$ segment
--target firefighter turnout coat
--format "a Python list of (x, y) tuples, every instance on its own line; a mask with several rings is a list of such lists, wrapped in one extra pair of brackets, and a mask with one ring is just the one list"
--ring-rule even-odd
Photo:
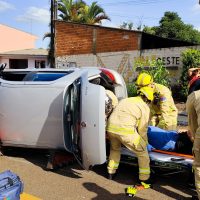
[(122, 144), (135, 153), (138, 158), (139, 172), (139, 180), (147, 180), (150, 176), (149, 156), (147, 150), (147, 145), (148, 141), (147, 136), (147, 129), (149, 120), (150, 110), (147, 104), (143, 100), (140, 96), (136, 96), (138, 97), (134, 97), (123, 99), (119, 103), (113, 111), (108, 120), (107, 128), (107, 132), (111, 143), (109, 160), (108, 167), (108, 173), (113, 174), (115, 173), (118, 167), (120, 159), (121, 145)]
[(178, 111), (175, 105), (172, 95), (171, 91), (165, 86), (160, 84), (154, 83), (153, 82), (152, 87), (154, 87), (154, 102), (152, 103), (151, 110), (150, 125), (156, 126), (163, 129), (168, 130), (176, 130), (177, 128), (177, 123)]
[(200, 90), (192, 92), (189, 96), (188, 96), (186, 104), (186, 109), (188, 116), (188, 121), (189, 129), (193, 137), (194, 137), (193, 150), (194, 159), (193, 166), (195, 177), (195, 184), (198, 195), (199, 200), (200, 198)]

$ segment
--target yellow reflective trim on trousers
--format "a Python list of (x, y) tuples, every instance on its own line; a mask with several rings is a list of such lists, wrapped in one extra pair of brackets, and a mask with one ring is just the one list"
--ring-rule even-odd
[(122, 128), (115, 125), (109, 124), (108, 123), (107, 130), (108, 132), (115, 133), (131, 134), (135, 133), (134, 132), (134, 129), (132, 128), (123, 128), (125, 127)]
[(196, 184), (196, 186), (199, 190), (200, 188), (200, 181), (197, 181)]
[(108, 166), (109, 168), (113, 169), (117, 169), (119, 165), (119, 162), (115, 162), (114, 160), (110, 160)]
[(139, 168), (139, 174), (150, 174), (150, 168)]

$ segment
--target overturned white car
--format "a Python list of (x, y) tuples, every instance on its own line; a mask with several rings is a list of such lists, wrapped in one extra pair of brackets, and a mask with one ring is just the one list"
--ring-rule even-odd
[(2, 147), (9, 146), (34, 148), (53, 149), (65, 149), (70, 152), (73, 152), (86, 169), (91, 165), (100, 164), (106, 162), (105, 125), (105, 89), (112, 90), (119, 99), (127, 97), (126, 86), (123, 79), (120, 74), (113, 70), (87, 67), (89, 68), (49, 69), (34, 69), (12, 70), (2, 70), (0, 80), (0, 138)]

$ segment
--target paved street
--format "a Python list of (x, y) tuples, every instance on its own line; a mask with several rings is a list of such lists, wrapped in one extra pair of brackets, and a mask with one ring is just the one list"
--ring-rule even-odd
[[(123, 165), (120, 166), (119, 173), (114, 182), (105, 178), (106, 166), (104, 165), (94, 167), (92, 171), (86, 171), (81, 169), (77, 163), (62, 168), (54, 172), (47, 171), (44, 169), (47, 161), (47, 154), (39, 151), (14, 149), (12, 150), (6, 151), (6, 155), (0, 157), (0, 172), (9, 169), (18, 174), (24, 183), (24, 192), (35, 196), (44, 200), (83, 200), (81, 199), (90, 200), (123, 200), (130, 199), (130, 197), (125, 196), (124, 191), (125, 187), (134, 184), (136, 180), (134, 176), (137, 169), (131, 166)], [(195, 192), (187, 187), (186, 182), (187, 177), (183, 175), (179, 176), (174, 176), (166, 178), (159, 175), (153, 189), (140, 190), (134, 199), (139, 200), (155, 200), (188, 199)]]

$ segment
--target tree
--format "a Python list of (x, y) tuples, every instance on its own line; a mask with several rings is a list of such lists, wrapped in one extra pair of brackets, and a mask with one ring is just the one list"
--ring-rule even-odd
[(97, 2), (93, 2), (89, 7), (84, 1), (80, 0), (51, 0), (51, 5), (50, 10), (51, 14), (51, 18), (49, 26), (51, 31), (47, 33), (45, 33), (43, 39), (48, 38), (50, 38), (50, 43), (48, 49), (49, 51), (48, 56), (48, 60), (50, 64), (51, 67), (55, 67), (54, 48), (54, 35), (55, 37), (54, 28), (54, 21), (57, 17), (57, 6), (55, 9), (55, 4), (58, 5), (59, 17), (63, 20), (71, 22), (83, 23), (90, 24), (101, 24), (101, 21), (104, 19), (110, 20), (108, 16), (106, 14), (103, 8), (101, 8), (98, 4), (97, 6)]
[(60, 11), (59, 17), (63, 20), (73, 22), (82, 22), (82, 15), (81, 11), (86, 5), (86, 3), (84, 1), (80, 0), (75, 1), (73, 0), (58, 0), (58, 11)]
[(154, 35), (156, 34), (155, 29), (154, 27), (144, 26), (143, 31), (144, 32)]
[(180, 90), (182, 98), (185, 100), (187, 96), (188, 92), (188, 70), (189, 68), (198, 67), (200, 64), (200, 50), (192, 49), (185, 49), (181, 54), (182, 61), (183, 65), (183, 67), (180, 79), (181, 90)]
[(195, 30), (193, 26), (189, 24), (185, 24), (181, 19), (176, 12), (168, 12), (170, 11), (166, 12), (165, 11), (164, 15), (159, 22), (159, 26), (149, 27), (144, 27), (143, 31), (149, 33), (162, 37), (168, 38), (181, 40), (198, 44), (200, 44), (200, 32), (196, 30)]
[[(135, 60), (134, 63), (134, 71), (140, 70), (138, 71), (143, 72), (145, 72), (149, 74), (153, 77), (154, 82), (170, 87), (170, 83), (169, 72), (164, 66), (163, 62), (160, 60), (153, 59), (149, 59), (145, 60), (141, 58), (142, 59)], [(129, 97), (138, 95), (137, 94), (137, 88), (135, 84), (135, 82), (131, 83), (127, 83), (127, 89), (128, 95)]]
[(110, 20), (110, 19), (106, 14), (103, 8), (100, 7), (97, 3), (98, 2), (93, 2), (90, 6), (85, 3), (84, 1), (80, 0), (75, 1), (71, 0), (59, 0), (58, 3), (58, 9), (60, 12), (59, 17), (63, 20), (73, 22), (83, 23), (90, 24), (101, 24), (102, 20)]
[(90, 5), (92, 6), (87, 5), (83, 6), (85, 7), (81, 9), (82, 18), (82, 22), (88, 24), (101, 24), (102, 20), (110, 20), (110, 19), (106, 14), (103, 8), (101, 8), (98, 4), (97, 6), (97, 2), (94, 2)]
[(121, 24), (120, 27), (122, 29), (133, 30), (134, 28), (133, 23), (131, 22), (123, 22), (122, 26)]
[(140, 21), (137, 26), (138, 27), (134, 27), (133, 22), (124, 22), (119, 26), (121, 29), (132, 30), (136, 30), (141, 31), (142, 27), (142, 22)]

